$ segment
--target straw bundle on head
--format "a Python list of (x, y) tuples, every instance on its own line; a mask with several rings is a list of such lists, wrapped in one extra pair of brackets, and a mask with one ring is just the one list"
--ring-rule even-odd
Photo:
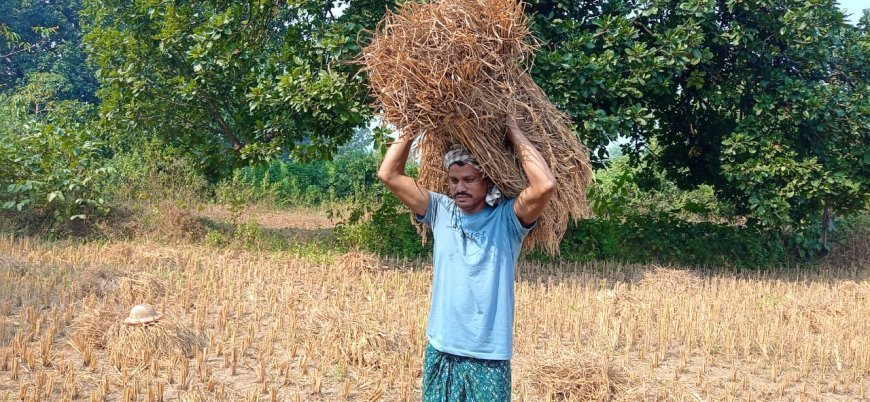
[(405, 3), (397, 14), (388, 14), (380, 24), (371, 42), (363, 51), (363, 61), (385, 121), (402, 130), (406, 139), (425, 133), (419, 146), (420, 158), (419, 181), (424, 187), (446, 194), (447, 174), (440, 160), (452, 144), (460, 143), (472, 153), (486, 174), (507, 197), (515, 197), (529, 185), (516, 154), (505, 138), (505, 117), (513, 116), (526, 136), (546, 159), (557, 180), (557, 191), (534, 230), (526, 240), (526, 248), (538, 247), (555, 254), (569, 220), (583, 217), (587, 211), (585, 192), (593, 176), (586, 149), (579, 143), (567, 117), (556, 109), (526, 71), (536, 48), (522, 6), (514, 0), (444, 0), (429, 4)]

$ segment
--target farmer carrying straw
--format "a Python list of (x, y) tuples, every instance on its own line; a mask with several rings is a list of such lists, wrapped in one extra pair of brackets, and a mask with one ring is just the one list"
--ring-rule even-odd
[(418, 220), (430, 226), (434, 236), (434, 275), (432, 297), (426, 334), (428, 342), (425, 355), (423, 379), (423, 401), (509, 401), (511, 393), (511, 369), (514, 311), (514, 275), (523, 239), (535, 225), (555, 191), (556, 181), (546, 161), (519, 128), (513, 116), (505, 119), (506, 134), (520, 161), (530, 184), (515, 198), (502, 201), (498, 189), (467, 150), (454, 146), (444, 155), (444, 166), (448, 173), (448, 194), (439, 194), (422, 187), (403, 172), (413, 141), (400, 139), (391, 145), (377, 175), (393, 193), (416, 214)]

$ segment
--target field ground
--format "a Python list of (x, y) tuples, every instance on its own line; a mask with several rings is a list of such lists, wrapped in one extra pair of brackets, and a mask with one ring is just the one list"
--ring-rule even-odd
[[(404, 261), (364, 254), (290, 254), (146, 240), (72, 243), (0, 237), (0, 401), (25, 400), (299, 400), (419, 400), (425, 324), (429, 300), (431, 264), (425, 261)], [(515, 356), (513, 360), (513, 398), (518, 401), (561, 400), (774, 400), (847, 401), (870, 400), (870, 263), (866, 259), (799, 271), (740, 272), (606, 263), (560, 265), (520, 264), (516, 287)], [(277, 213), (261, 211), (254, 215), (263, 227), (289, 233), (329, 232), (329, 220), (315, 212)], [(118, 323), (136, 302), (150, 302), (166, 315), (160, 322), (144, 329)], [(228, 217), (220, 208), (204, 211), (213, 220)]]

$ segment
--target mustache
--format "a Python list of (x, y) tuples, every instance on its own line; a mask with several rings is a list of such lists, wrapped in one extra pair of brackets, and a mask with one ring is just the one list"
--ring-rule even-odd
[(466, 196), (470, 197), (470, 194), (469, 194), (465, 192), (458, 192), (453, 194), (453, 198), (456, 198), (458, 196)]

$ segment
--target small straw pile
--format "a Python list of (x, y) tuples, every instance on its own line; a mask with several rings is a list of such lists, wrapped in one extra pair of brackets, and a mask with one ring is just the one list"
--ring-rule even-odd
[(87, 345), (101, 349), (105, 347), (104, 336), (116, 319), (120, 309), (112, 303), (103, 302), (97, 303), (95, 298), (92, 297), (84, 302), (84, 307), (78, 315), (74, 319), (71, 326), (71, 339), (76, 339), (82, 346)]
[(552, 254), (558, 253), (558, 246), (570, 219), (579, 219), (587, 213), (586, 188), (593, 178), (586, 148), (579, 143), (567, 117), (556, 109), (527, 72), (537, 46), (530, 34), (522, 5), (513, 0), (444, 0), (429, 4), (405, 3), (397, 13), (388, 13), (379, 25), (370, 44), (364, 48), (362, 61), (385, 121), (402, 130), (405, 141), (424, 133), (418, 148), (420, 160), (419, 181), (425, 188), (447, 194), (447, 174), (442, 165), (442, 158), (451, 144), (460, 143), (468, 149), (480, 164), (485, 173), (507, 197), (515, 197), (529, 185), (516, 154), (506, 138), (505, 117), (513, 116), (526, 136), (546, 159), (557, 180), (557, 190), (535, 229), (526, 240), (525, 248), (539, 247)]
[(203, 335), (192, 330), (171, 317), (166, 317), (158, 321), (145, 325), (128, 325), (116, 320), (105, 334), (103, 342), (107, 347), (112, 355), (116, 355), (124, 359), (126, 363), (138, 364), (147, 364), (152, 358), (190, 358), (205, 345), (205, 340)]
[(645, 272), (638, 283), (640, 289), (650, 290), (654, 292), (662, 290), (673, 291), (686, 292), (690, 291), (695, 292), (700, 290), (703, 286), (703, 281), (696, 273), (683, 269), (674, 269), (657, 266), (655, 270)]
[(625, 386), (625, 376), (619, 371), (606, 359), (592, 354), (585, 354), (580, 356), (566, 357), (537, 358), (532, 366), (528, 368), (528, 378), (535, 378), (530, 384), (542, 394), (547, 395), (550, 400), (602, 401), (613, 400), (615, 395), (619, 394)]

